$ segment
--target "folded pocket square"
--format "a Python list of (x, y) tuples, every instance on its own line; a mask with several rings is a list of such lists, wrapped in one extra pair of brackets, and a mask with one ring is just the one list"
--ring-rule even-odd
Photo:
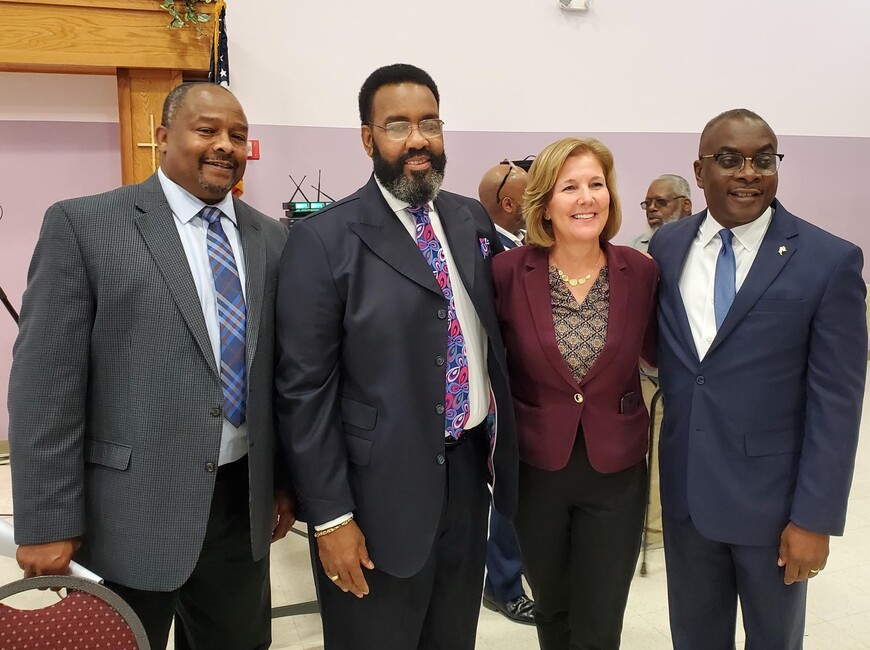
[(484, 237), (479, 238), (480, 249), (484, 260), (490, 256), (490, 242), (488, 238)]

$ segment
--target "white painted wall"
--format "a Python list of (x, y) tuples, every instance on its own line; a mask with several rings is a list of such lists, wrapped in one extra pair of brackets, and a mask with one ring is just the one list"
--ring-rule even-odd
[[(362, 80), (377, 66), (397, 61), (412, 62), (430, 71), (442, 91), (442, 115), (452, 131), (699, 132), (708, 118), (725, 109), (743, 105), (762, 114), (779, 134), (870, 137), (869, 3), (864, 0), (594, 0), (588, 14), (561, 12), (555, 0), (446, 0), (402, 3), (384, 0), (229, 0), (228, 19), (233, 85), (254, 124), (313, 126), (357, 126), (356, 95)], [(0, 74), (0, 119), (116, 120), (115, 90), (112, 78), (76, 77), (59, 93), (56, 79), (30, 75)]]

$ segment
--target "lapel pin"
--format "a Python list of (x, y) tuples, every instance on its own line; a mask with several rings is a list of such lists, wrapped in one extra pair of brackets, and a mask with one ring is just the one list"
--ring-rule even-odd
[(787, 248), (783, 245), (784, 246), (780, 246), (778, 250), (779, 255), (782, 256), (786, 251), (787, 253)]

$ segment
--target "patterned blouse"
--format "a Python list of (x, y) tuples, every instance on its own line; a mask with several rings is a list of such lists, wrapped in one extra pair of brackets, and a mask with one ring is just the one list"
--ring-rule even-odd
[(609, 301), (609, 288), (608, 270), (606, 266), (602, 268), (582, 304), (578, 304), (570, 290), (560, 278), (556, 269), (552, 264), (549, 268), (549, 279), (554, 328), (559, 351), (571, 370), (576, 380), (580, 382), (598, 357), (605, 343), (608, 325)]

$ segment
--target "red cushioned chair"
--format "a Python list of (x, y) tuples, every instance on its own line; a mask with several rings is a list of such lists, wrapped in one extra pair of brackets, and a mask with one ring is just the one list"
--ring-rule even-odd
[(42, 576), (15, 581), (0, 588), (0, 601), (14, 594), (35, 589), (67, 589), (67, 596), (57, 602), (38, 609), (17, 609), (0, 602), (0, 649), (31, 650), (150, 650), (146, 633), (134, 611), (116, 594), (102, 585), (86, 579), (69, 576)]

